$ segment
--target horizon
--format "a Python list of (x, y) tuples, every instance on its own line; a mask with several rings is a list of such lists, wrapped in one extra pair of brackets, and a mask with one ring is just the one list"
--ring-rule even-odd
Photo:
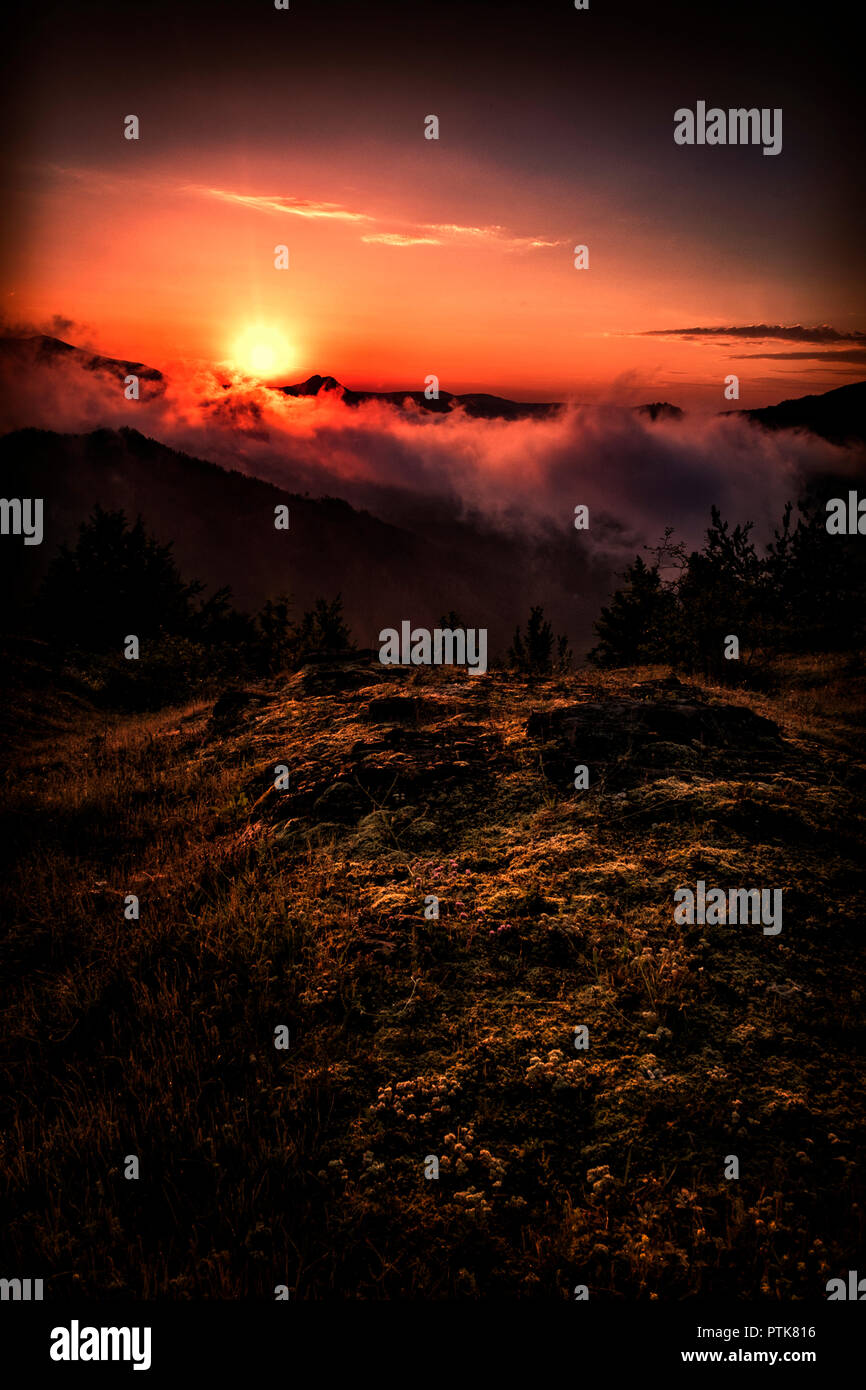
[[(437, 21), (448, 40), (430, 43), (426, 16), (389, 3), (357, 10), (339, 0), (325, 50), (318, 17), (301, 6), (240, 14), (231, 3), (198, 4), (181, 20), (164, 7), (116, 32), (109, 7), (96, 4), (82, 18), (50, 2), (19, 38), (32, 75), (26, 95), (14, 80), (6, 97), (13, 139), (4, 164), (10, 223), (26, 233), (6, 238), (0, 305), (4, 322), (90, 341), (103, 354), (150, 363), (227, 364), (267, 382), (297, 383), (322, 369), (357, 390), (420, 390), (431, 373), (454, 394), (489, 392), (514, 400), (671, 401), (689, 409), (711, 409), (732, 373), (739, 379), (738, 408), (754, 408), (856, 381), (866, 366), (866, 305), (856, 209), (838, 196), (842, 167), (858, 137), (835, 139), (851, 61), (840, 35), (817, 62), (806, 35), (776, 32), (771, 9), (757, 19), (745, 5), (728, 12), (730, 34), (676, 2), (659, 15), (550, 7), (541, 26), (536, 8), (519, 5), (438, 6)], [(768, 159), (759, 145), (684, 146), (675, 132), (684, 102), (702, 109), (704, 99), (784, 114), (784, 137)], [(778, 61), (770, 73), (759, 61), (760, 42), (772, 34)]]
[[(405, 379), (386, 380), (342, 379), (332, 372), (303, 368), (295, 375), (257, 373), (240, 369), (229, 360), (144, 360), (131, 353), (112, 351), (92, 340), (71, 341), (49, 326), (24, 325), (16, 326), (0, 325), (0, 341), (51, 341), (77, 352), (123, 364), (136, 364), (170, 379), (174, 367), (205, 368), (217, 377), (225, 377), (223, 388), (256, 389), (279, 392), (306, 385), (317, 379), (336, 382), (333, 388), (356, 394), (424, 394), (424, 383), (406, 384)], [(516, 388), (509, 395), (489, 382), (453, 385), (440, 381), (438, 388), (439, 394), (457, 396), (488, 396), (517, 404), (583, 407), (637, 408), (650, 404), (679, 405), (678, 400), (645, 399), (634, 386), (618, 398), (610, 393), (595, 399), (583, 394), (579, 385), (574, 385), (558, 397), (553, 394)], [(852, 380), (820, 385), (806, 391), (799, 382), (797, 396), (780, 396), (777, 391), (747, 406), (730, 404), (717, 409), (708, 401), (682, 413), (734, 414), (785, 404), (806, 397), (823, 395), (842, 387), (866, 384), (866, 376), (855, 376)], [(790, 325), (789, 330), (817, 333), (828, 326), (818, 324), (811, 330), (801, 325)]]

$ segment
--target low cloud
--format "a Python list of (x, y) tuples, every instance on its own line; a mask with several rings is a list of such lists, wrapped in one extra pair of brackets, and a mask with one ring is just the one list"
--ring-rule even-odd
[(573, 542), (620, 555), (653, 541), (671, 523), (688, 542), (699, 542), (713, 502), (734, 520), (753, 520), (767, 535), (805, 475), (820, 470), (845, 470), (849, 458), (845, 451), (805, 433), (767, 432), (737, 414), (658, 421), (624, 407), (568, 405), (549, 417), (511, 421), (469, 418), (461, 408), (442, 415), (374, 400), (347, 407), (338, 392), (295, 398), (246, 379), (217, 377), (210, 366), (167, 366), (163, 394), (128, 402), (116, 377), (64, 357), (23, 371), (17, 358), (12, 381), (6, 380), (0, 425), (6, 430), (33, 425), (74, 434), (102, 427), (130, 427), (185, 452), (266, 479), (292, 491), (343, 497), (354, 505), (415, 528), (450, 518), (501, 531), (541, 534), (573, 530), (574, 507), (589, 505), (592, 528)]
[(92, 327), (62, 314), (57, 313), (40, 320), (17, 321), (6, 318), (0, 320), (0, 338), (19, 337), (30, 337), (36, 333), (66, 341), (73, 339), (78, 346), (91, 348)]

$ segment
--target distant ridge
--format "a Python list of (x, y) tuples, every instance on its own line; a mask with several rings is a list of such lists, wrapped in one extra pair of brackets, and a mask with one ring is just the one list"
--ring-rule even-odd
[(382, 392), (353, 390), (344, 386), (333, 377), (315, 374), (302, 383), (276, 388), (284, 394), (297, 397), (309, 397), (324, 392), (339, 391), (344, 405), (355, 407), (365, 401), (381, 401), (400, 408), (408, 399), (419, 407), (433, 413), (446, 414), (457, 408), (463, 408), (470, 417), (483, 418), (519, 419), (549, 415), (563, 408), (559, 402), (529, 403), (517, 402), (488, 393), (474, 393), (457, 395), (441, 389), (437, 399), (428, 399), (423, 391), (403, 390)]
[[(512, 420), (549, 417), (566, 408), (564, 402), (519, 402), (490, 393), (457, 394), (441, 390), (437, 399), (429, 400), (421, 390), (368, 391), (346, 387), (333, 376), (316, 373), (301, 382), (271, 388), (291, 397), (310, 397), (335, 392), (346, 406), (355, 407), (366, 401), (381, 401), (399, 409), (407, 403), (431, 413), (447, 414), (459, 407), (471, 418)], [(836, 444), (866, 445), (866, 380), (755, 409), (722, 411), (718, 414), (742, 416), (770, 430), (802, 429)], [(17, 370), (24, 371), (33, 366), (50, 367), (68, 361), (91, 373), (111, 375), (122, 385), (126, 377), (135, 374), (143, 385), (142, 398), (161, 395), (167, 385), (162, 371), (142, 363), (108, 357), (48, 335), (0, 337), (0, 367), (10, 376)], [(685, 411), (670, 402), (657, 401), (630, 407), (632, 411), (648, 416), (652, 421), (684, 419)], [(231, 383), (222, 383), (226, 391)]]
[(27, 337), (0, 337), (0, 362), (7, 367), (19, 365), (23, 369), (31, 365), (48, 366), (68, 360), (88, 371), (109, 373), (122, 384), (127, 376), (134, 375), (151, 386), (150, 396), (161, 394), (165, 387), (163, 372), (142, 363), (116, 359), (89, 351), (48, 335), (34, 335)]
[[(353, 407), (365, 401), (379, 400), (400, 408), (409, 400), (415, 405), (432, 413), (447, 414), (460, 407), (471, 417), (491, 419), (517, 419), (549, 416), (565, 408), (564, 402), (518, 402), (489, 393), (456, 394), (440, 390), (438, 399), (428, 399), (423, 391), (401, 390), (382, 392), (353, 390), (344, 386), (332, 376), (314, 374), (303, 382), (276, 388), (284, 394), (296, 397), (307, 397), (334, 391), (340, 392), (344, 404)], [(681, 409), (667, 402), (654, 402), (630, 408), (649, 415), (652, 420), (659, 418), (678, 419), (685, 414)]]
[[(539, 544), (533, 536), (487, 529), (447, 511), (435, 522), (426, 511), (422, 525), (394, 524), (336, 497), (309, 497), (179, 451), (128, 427), (71, 434), (28, 428), (0, 435), (0, 477), (4, 496), (38, 496), (45, 499), (44, 543), (38, 546), (0, 545), (0, 586), (4, 595), (6, 631), (14, 631), (15, 616), (32, 600), (59, 545), (74, 544), (79, 526), (98, 504), (108, 510), (123, 509), (130, 521), (140, 514), (148, 530), (164, 543), (170, 542), (182, 574), (202, 580), (211, 591), (228, 584), (238, 607), (254, 611), (269, 597), (291, 593), (295, 618), (320, 598), (343, 594), (346, 618), (360, 647), (375, 647), (379, 630), (408, 615), (423, 626), (436, 627), (444, 605), (488, 628), (493, 649), (506, 647), (518, 619), (525, 613), (527, 576), (549, 596), (546, 611), (561, 629), (568, 625), (574, 643), (588, 642), (600, 590), (606, 581), (565, 533)], [(290, 530), (274, 529), (275, 506), (289, 506)]]
[(768, 429), (805, 429), (831, 442), (838, 444), (866, 442), (866, 380), (832, 389), (819, 395), (811, 395), (784, 401), (776, 405), (753, 410), (726, 413), (743, 415)]

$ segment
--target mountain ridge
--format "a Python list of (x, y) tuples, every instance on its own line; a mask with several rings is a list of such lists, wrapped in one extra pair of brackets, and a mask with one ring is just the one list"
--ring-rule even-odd
[[(346, 386), (330, 374), (314, 373), (301, 382), (268, 386), (282, 395), (299, 398), (335, 393), (349, 409), (367, 402), (380, 401), (400, 409), (410, 400), (413, 406), (434, 414), (448, 414), (462, 408), (470, 418), (514, 420), (547, 418), (566, 408), (565, 401), (520, 402), (489, 392), (454, 393), (441, 389), (436, 399), (428, 399), (423, 390), (403, 389), (385, 391), (359, 390)], [(769, 430), (790, 429), (806, 430), (835, 444), (866, 444), (866, 381), (860, 381), (761, 407), (720, 411), (716, 414), (744, 417)], [(167, 382), (163, 372), (146, 364), (95, 353), (47, 334), (0, 336), (0, 363), (27, 365), (28, 353), (36, 364), (50, 366), (57, 362), (73, 361), (90, 373), (107, 372), (120, 382), (131, 373), (145, 383), (144, 398), (164, 393)], [(686, 419), (688, 412), (665, 400), (618, 408), (647, 415), (653, 421)], [(223, 390), (230, 390), (232, 383), (222, 382)]]
[[(599, 597), (598, 562), (575, 550), (567, 532), (553, 537), (506, 535), (457, 516), (428, 517), (423, 527), (385, 520), (336, 496), (311, 498), (246, 473), (194, 457), (128, 427), (71, 434), (25, 428), (0, 437), (0, 478), (5, 496), (39, 496), (45, 498), (44, 544), (0, 547), (0, 573), (12, 612), (26, 606), (36, 593), (59, 544), (74, 544), (78, 528), (97, 504), (108, 510), (124, 510), (130, 521), (140, 514), (146, 527), (161, 543), (173, 542), (175, 558), (185, 578), (198, 578), (212, 590), (229, 584), (237, 607), (255, 609), (279, 592), (290, 592), (299, 611), (312, 607), (317, 598), (343, 594), (346, 619), (361, 646), (377, 646), (379, 630), (406, 618), (433, 628), (444, 610), (455, 609), (469, 625), (488, 627), (492, 646), (507, 644), (518, 616), (524, 617), (529, 593), (548, 591), (550, 616), (575, 639), (579, 631), (589, 639)], [(275, 506), (289, 506), (290, 530), (274, 529)]]

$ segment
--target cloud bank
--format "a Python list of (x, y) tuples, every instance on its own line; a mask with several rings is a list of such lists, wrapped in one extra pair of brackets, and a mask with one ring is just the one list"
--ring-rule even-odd
[(853, 463), (845, 451), (809, 435), (782, 431), (770, 433), (735, 415), (653, 420), (629, 409), (568, 405), (551, 417), (510, 421), (468, 418), (461, 408), (443, 416), (373, 400), (348, 408), (335, 391), (312, 397), (289, 397), (243, 377), (219, 378), (211, 367), (167, 366), (163, 393), (129, 402), (116, 376), (77, 357), (35, 364), (5, 382), (0, 420), (3, 430), (33, 426), (73, 433), (128, 426), (187, 453), (260, 477), (291, 491), (337, 496), (390, 520), (417, 527), (457, 520), (499, 531), (542, 534), (573, 530), (574, 508), (589, 506), (592, 527), (578, 542), (615, 555), (632, 553), (671, 525), (690, 543), (699, 542), (713, 503), (734, 520), (754, 520), (759, 531), (769, 535), (789, 497), (795, 496), (804, 477), (817, 471), (846, 471)]

